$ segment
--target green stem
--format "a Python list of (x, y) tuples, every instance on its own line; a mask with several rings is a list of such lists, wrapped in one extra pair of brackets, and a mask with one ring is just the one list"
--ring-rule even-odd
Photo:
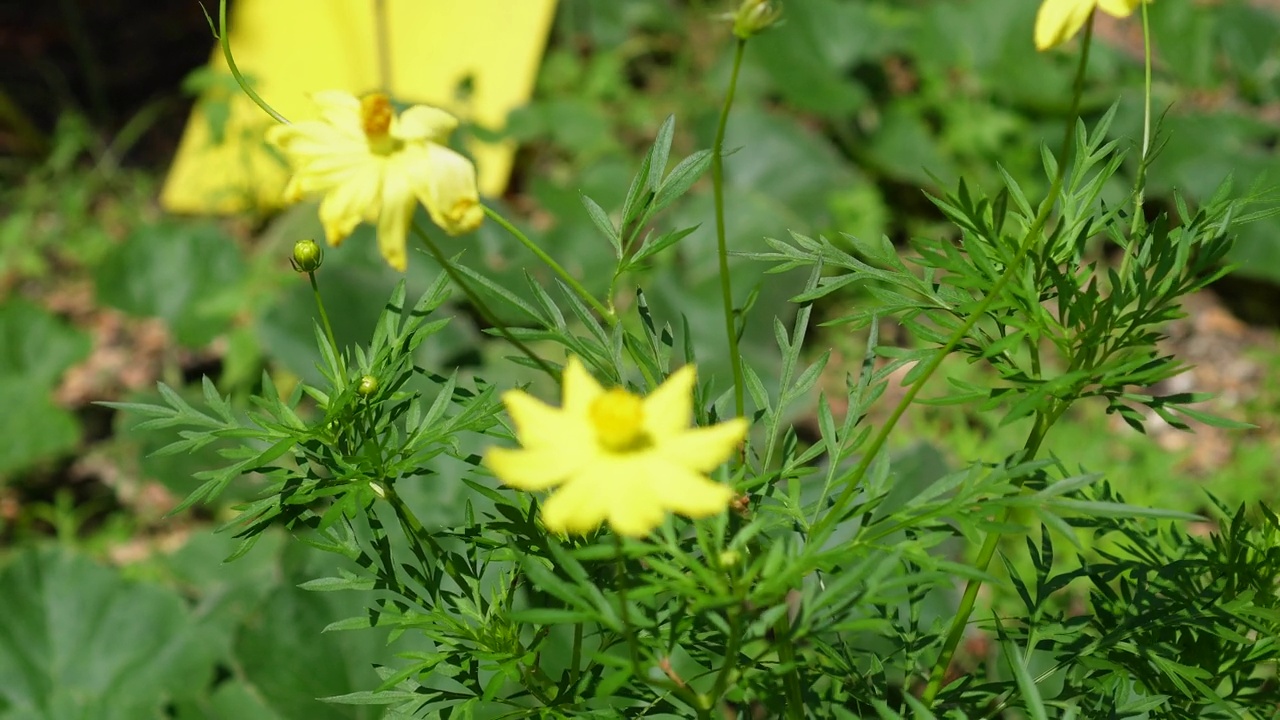
[(788, 613), (782, 613), (774, 623), (774, 634), (776, 639), (779, 658), (782, 663), (791, 667), (786, 676), (784, 682), (787, 699), (785, 706), (786, 717), (792, 720), (803, 720), (804, 714), (803, 694), (800, 682), (794, 649), (791, 639), (791, 619)]
[[(729, 629), (726, 638), (726, 646), (721, 668), (718, 672), (709, 696), (713, 703), (719, 703), (732, 681), (737, 664), (742, 634), (741, 626), (742, 602), (736, 602), (727, 608)], [(737, 589), (731, 587), (733, 594), (738, 595)]]
[(1041, 204), (1014, 257), (978, 305), (938, 351), (933, 354), (919, 377), (910, 387), (878, 431), (856, 467), (845, 477), (849, 479), (844, 489), (811, 530), (811, 539), (821, 540), (843, 514), (845, 508), (860, 488), (862, 479), (884, 446), (893, 429), (924, 386), (951, 352), (972, 330), (1014, 277), (1018, 276), (1018, 269), (1038, 239), (1046, 224), (1063, 184), (1079, 111), (1092, 36), (1092, 22), (1086, 22), (1081, 58), (1074, 81), (1073, 98), (1065, 131), (1057, 170), (1045, 199)]
[[(411, 551), (422, 567), (430, 567), (432, 562), (423, 543), (430, 543), (430, 535), (415, 514), (394, 489), (394, 484), (388, 479), (375, 485), (383, 498), (392, 506), (395, 514), (411, 544)], [(437, 558), (439, 557), (438, 548), (433, 547)]]
[(728, 118), (735, 95), (738, 78), (746, 44), (744, 39), (739, 38), (736, 43), (730, 80), (716, 130), (712, 151), (712, 174), (721, 295), (730, 360), (734, 382), (734, 394), (736, 417), (745, 416), (745, 384), (735, 319), (732, 289), (728, 261), (724, 206), (724, 186), (723, 147)]
[(487, 305), (471, 288), (449, 259), (445, 256), (426, 232), (416, 222), (411, 225), (412, 230), (455, 285), (461, 289), (475, 309), (487, 323), (496, 328), (505, 339), (524, 354), (544, 372), (558, 383), (561, 376), (524, 343), (509, 332), (504, 323), (500, 322), (490, 310)]
[(583, 636), (583, 623), (578, 623), (574, 625), (574, 629), (571, 653), (569, 685), (570, 692), (576, 694), (576, 688), (579, 681), (582, 650)]
[(558, 263), (522, 232), (493, 209), (487, 206), (483, 206), (484, 211), (487, 216), (502, 227), (536, 256), (541, 261), (563, 282), (569, 287), (586, 303), (594, 310), (611, 326), (617, 323), (617, 316), (597, 299)]
[(621, 536), (611, 532), (614, 544), (617, 568), (617, 583), (620, 606), (619, 614), (623, 626), (624, 638), (628, 647), (632, 674), (641, 681), (651, 686), (666, 690), (680, 697), (683, 701), (696, 710), (698, 718), (709, 718), (709, 706), (701, 697), (688, 686), (671, 681), (661, 681), (650, 678), (640, 664), (640, 650), (629, 615), (628, 583), (623, 546)]
[(271, 106), (255, 91), (236, 65), (231, 51), (227, 29), (227, 0), (219, 0), (219, 23), (217, 33), (225, 60), (232, 75), (243, 92), (260, 108), (279, 123), (284, 124), (289, 124), (288, 120)]
[(313, 291), (313, 295), (322, 324), (325, 335), (339, 365), (345, 371), (343, 356), (337, 342), (318, 287), (318, 282), (314, 271), (308, 271), (308, 276)]
[[(1043, 226), (1062, 186), (1074, 136), (1092, 39), (1092, 14), (1085, 25), (1080, 59), (1074, 82), (1072, 105), (1067, 124), (1057, 171), (1048, 195), (1042, 204), (1032, 228), (1019, 251), (1019, 256), (1024, 255)], [(939, 656), (933, 668), (929, 682), (921, 698), (925, 706), (931, 706), (941, 689), (946, 672), (962, 637), (982, 585), (981, 581), (972, 579), (967, 583), (956, 615), (953, 619)], [(1037, 413), (1035, 423), (1025, 445), (1020, 461), (1025, 462), (1034, 458), (1048, 430), (1066, 408), (1064, 404), (1045, 413)], [(1003, 534), (997, 531), (990, 533), (985, 539), (973, 567), (984, 573), (995, 554)], [(996, 285), (1006, 281), (1015, 274), (1016, 267), (1010, 269)], [(1001, 518), (1002, 522), (1008, 520), (1011, 509), (1006, 508)], [(985, 312), (985, 304), (975, 316)], [(912, 389), (920, 387), (923, 377)], [(994, 291), (987, 299), (995, 297)]]
[[(1142, 21), (1144, 45), (1144, 115), (1142, 148), (1133, 191), (1134, 205), (1130, 236), (1137, 236), (1146, 224), (1143, 212), (1146, 176), (1150, 159), (1152, 84), (1152, 50), (1147, 3), (1142, 2)], [(1123, 283), (1128, 277), (1128, 269), (1132, 253), (1126, 247), (1119, 276)]]
[(1142, 21), (1144, 45), (1144, 119), (1142, 152), (1141, 157), (1145, 165), (1150, 150), (1151, 128), (1152, 78), (1152, 49), (1147, 2), (1141, 3), (1142, 11)]
[(639, 649), (629, 617), (628, 598), (628, 586), (623, 547), (621, 537), (615, 533), (611, 533), (615, 547), (617, 571), (617, 584), (620, 603), (620, 616), (628, 649), (633, 674), (643, 680), (647, 678), (640, 665), (639, 658)]
[[(941, 688), (947, 670), (963, 636), (983, 581), (971, 578), (967, 583), (955, 616), (952, 621), (939, 656), (932, 670), (928, 684), (920, 700), (927, 706), (932, 704)], [(1065, 409), (1065, 405), (1045, 413), (1037, 413), (1032, 430), (1017, 461), (1026, 462), (1034, 459), (1048, 431)], [(987, 534), (973, 567), (984, 572), (992, 560), (1004, 534), (998, 531)], [(1006, 507), (1000, 517), (999, 524), (1007, 523), (1011, 517), (1012, 507)], [(1025, 482), (1025, 478), (1020, 478), (1015, 482), (1019, 488)]]

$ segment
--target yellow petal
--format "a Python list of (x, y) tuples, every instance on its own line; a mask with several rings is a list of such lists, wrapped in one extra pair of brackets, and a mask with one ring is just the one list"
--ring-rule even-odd
[(420, 198), (426, 207), (434, 223), (451, 235), (464, 234), (477, 228), (483, 220), (483, 210), (480, 205), (474, 165), (467, 158), (444, 146), (433, 143), (427, 146), (428, 162), (421, 168), (415, 163), (414, 172), (425, 172), (425, 178), (415, 181), (415, 185), (425, 188), (426, 194)]
[(557, 448), (534, 450), (520, 450), (501, 448), (490, 448), (485, 454), (484, 463), (500, 481), (509, 486), (526, 491), (544, 490), (559, 484), (574, 473), (583, 465), (585, 457)]
[(266, 134), (266, 139), (288, 156), (292, 163), (307, 163), (334, 156), (354, 156), (367, 157), (369, 154), (367, 141), (361, 136), (353, 136), (329, 124), (317, 121), (307, 121), (285, 126), (273, 126)]
[(336, 90), (327, 90), (314, 93), (311, 98), (320, 111), (320, 115), (324, 122), (347, 133), (352, 133), (363, 136), (363, 124), (361, 120), (361, 104), (359, 99), (347, 92)]
[(1043, 51), (1061, 44), (1078, 33), (1088, 19), (1098, 0), (1044, 0), (1038, 11), (1035, 29), (1035, 42), (1037, 49)]
[(695, 428), (660, 440), (651, 451), (665, 460), (697, 472), (709, 472), (730, 458), (737, 447), (745, 438), (749, 425), (744, 418), (737, 418), (709, 427)]
[(451, 114), (441, 109), (423, 105), (415, 105), (408, 109), (394, 120), (390, 132), (393, 137), (411, 141), (418, 140), (441, 144), (445, 143), (458, 124), (457, 119)]
[(609, 525), (618, 534), (629, 537), (642, 538), (648, 535), (664, 521), (666, 515), (659, 503), (648, 501), (638, 501), (634, 498), (619, 498), (608, 518)]
[(1126, 17), (1130, 15), (1139, 4), (1141, 0), (1098, 0), (1098, 7), (1105, 12), (1115, 17)]
[(692, 394), (696, 376), (694, 365), (686, 365), (674, 373), (659, 387), (644, 399), (644, 428), (650, 437), (660, 442), (664, 438), (678, 434), (689, 427), (693, 414)]
[(269, 127), (264, 136), (266, 141), (270, 144), (277, 147), (281, 146), (298, 133), (298, 127), (294, 124), (280, 124)]
[(320, 205), (320, 217), (330, 244), (337, 246), (348, 236), (361, 221), (369, 217), (376, 217), (379, 209), (381, 182), (379, 167), (375, 162), (353, 170), (350, 178), (327, 193)]
[(664, 520), (666, 513), (662, 500), (655, 492), (652, 482), (652, 475), (655, 465), (642, 458), (631, 457), (596, 463), (579, 471), (578, 476), (585, 479), (574, 482), (586, 482), (586, 473), (593, 473), (594, 491), (606, 502), (608, 523), (615, 532), (625, 536), (642, 537), (647, 535)]
[(300, 180), (298, 175), (294, 175), (288, 181), (282, 194), (283, 202), (287, 204), (295, 203), (301, 200), (306, 193), (305, 186)]
[(728, 486), (711, 480), (703, 475), (676, 464), (659, 462), (654, 464), (649, 480), (655, 494), (666, 509), (694, 519), (718, 514), (726, 509), (734, 497), (734, 491)]
[(574, 478), (555, 491), (543, 504), (541, 515), (544, 525), (553, 532), (564, 534), (586, 534), (599, 527), (609, 513), (610, 499), (608, 493), (603, 493), (589, 480)]
[(521, 390), (512, 390), (503, 394), (502, 399), (515, 427), (518, 441), (527, 449), (552, 449), (562, 452), (595, 453), (593, 438), (584, 416), (575, 416), (548, 405)]
[(401, 158), (393, 157), (388, 161), (382, 178), (381, 209), (378, 222), (377, 240), (382, 255), (391, 267), (402, 272), (407, 268), (406, 240), (410, 223), (417, 204), (409, 184), (408, 178)]
[(274, 126), (267, 131), (267, 140), (283, 153), (294, 171), (284, 195), (286, 202), (295, 202), (304, 196), (324, 194), (351, 181), (359, 182), (371, 163), (377, 162), (368, 151), (367, 143), (362, 139), (353, 139), (320, 122), (305, 122), (287, 126)]
[(604, 391), (602, 387), (589, 373), (578, 357), (570, 356), (564, 370), (562, 382), (563, 388), (563, 410), (566, 415), (586, 419), (592, 404)]

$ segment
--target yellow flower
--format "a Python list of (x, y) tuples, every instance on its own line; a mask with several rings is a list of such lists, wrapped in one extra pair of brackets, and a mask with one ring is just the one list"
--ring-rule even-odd
[(1046, 50), (1061, 44), (1079, 32), (1096, 7), (1115, 17), (1128, 17), (1142, 0), (1044, 0), (1038, 11), (1035, 29), (1035, 43), (1038, 50)]
[(564, 373), (562, 408), (554, 408), (516, 389), (502, 397), (523, 449), (490, 448), (484, 461), (501, 481), (520, 490), (535, 491), (559, 486), (542, 507), (542, 521), (551, 532), (586, 534), (606, 520), (616, 533), (641, 538), (661, 523), (668, 510), (696, 519), (724, 511), (734, 496), (730, 487), (711, 480), (705, 475), (728, 459), (747, 434), (748, 422), (739, 418), (708, 427), (690, 428), (695, 369), (687, 364), (647, 397), (641, 398), (621, 388), (604, 389), (590, 376), (578, 358), (570, 357)]
[(295, 171), (284, 192), (287, 203), (306, 197), (321, 196), (320, 215), (329, 244), (339, 245), (361, 221), (376, 222), (378, 242), (382, 255), (393, 268), (403, 271), (407, 263), (405, 244), (411, 218), (418, 200), (425, 205), (433, 221), (452, 236), (474, 230), (483, 220), (472, 162), (444, 145), (458, 122), (449, 112), (418, 104), (397, 115), (385, 94), (370, 94), (361, 99), (341, 91), (324, 91), (313, 96), (321, 111), (321, 119), (271, 127), (266, 139), (283, 153)]

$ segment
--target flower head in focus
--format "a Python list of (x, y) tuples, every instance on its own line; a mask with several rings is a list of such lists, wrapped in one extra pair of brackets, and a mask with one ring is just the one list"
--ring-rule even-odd
[(1115, 17), (1128, 17), (1142, 0), (1044, 0), (1039, 9), (1035, 29), (1035, 43), (1038, 50), (1047, 50), (1068, 40), (1078, 33), (1096, 7)]
[(705, 475), (728, 459), (747, 434), (748, 422), (739, 418), (707, 427), (690, 428), (695, 370), (690, 364), (680, 369), (650, 395), (641, 398), (621, 388), (604, 389), (590, 375), (578, 359), (570, 357), (564, 372), (562, 408), (551, 407), (517, 389), (502, 396), (515, 427), (522, 449), (490, 448), (484, 462), (504, 484), (529, 492), (557, 487), (542, 507), (542, 521), (551, 532), (586, 534), (606, 521), (618, 534), (642, 538), (660, 524), (669, 510), (696, 519), (724, 511), (734, 497), (731, 488)]
[(313, 96), (321, 111), (321, 119), (271, 127), (266, 139), (286, 156), (294, 172), (285, 190), (285, 200), (292, 203), (304, 197), (321, 197), (320, 216), (329, 244), (338, 245), (363, 221), (376, 223), (378, 242), (382, 255), (392, 267), (403, 271), (407, 265), (406, 237), (417, 201), (425, 205), (433, 221), (452, 236), (474, 230), (484, 218), (476, 187), (475, 168), (469, 160), (445, 145), (458, 120), (445, 111), (417, 104), (397, 115), (386, 95), (376, 93), (359, 98), (341, 91), (324, 91)]

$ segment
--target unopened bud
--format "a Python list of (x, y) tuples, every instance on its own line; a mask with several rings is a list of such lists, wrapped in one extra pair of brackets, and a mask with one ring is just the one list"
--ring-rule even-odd
[(295, 243), (292, 254), (291, 263), (296, 271), (310, 273), (318, 269), (323, 261), (323, 250), (314, 240), (306, 239)]
[(743, 0), (734, 16), (734, 34), (742, 40), (746, 40), (764, 31), (777, 22), (782, 14), (782, 7), (779, 0)]
[(377, 378), (371, 375), (366, 375), (361, 377), (357, 387), (357, 393), (366, 397), (375, 394), (379, 387), (379, 382)]
[(719, 554), (718, 559), (721, 568), (730, 568), (738, 564), (742, 558), (740, 553), (735, 550), (725, 550)]

